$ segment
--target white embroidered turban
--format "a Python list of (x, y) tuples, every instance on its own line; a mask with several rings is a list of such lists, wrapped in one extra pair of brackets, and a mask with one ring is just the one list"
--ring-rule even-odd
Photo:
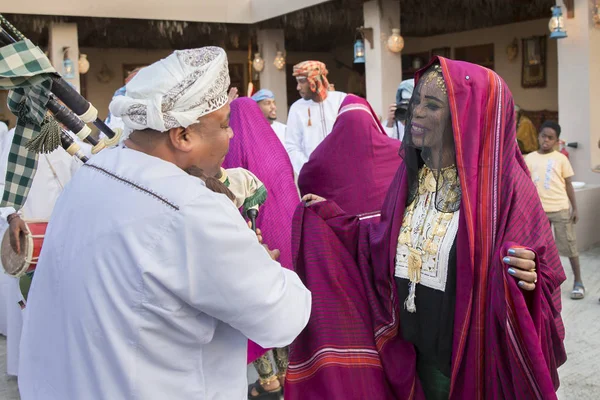
[(176, 51), (168, 57), (142, 69), (126, 86), (126, 95), (114, 97), (109, 107), (110, 113), (122, 119), (126, 127), (132, 130), (143, 130), (148, 128), (162, 132), (177, 127), (186, 127), (197, 122), (198, 118), (217, 110), (226, 105), (228, 101), (227, 91), (230, 83), (226, 52), (218, 47), (204, 47), (202, 48)]

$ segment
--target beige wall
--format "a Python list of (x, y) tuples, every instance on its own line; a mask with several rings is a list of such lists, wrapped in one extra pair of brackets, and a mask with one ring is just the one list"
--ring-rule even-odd
[(600, 60), (600, 30), (593, 27), (592, 20), (591, 3), (587, 0), (575, 0), (575, 18), (564, 20), (568, 37), (559, 41), (558, 50), (560, 71), (559, 94), (559, 117), (565, 140), (579, 143), (578, 149), (569, 149), (576, 180), (600, 184), (600, 174), (592, 172), (591, 167), (600, 164), (600, 150), (597, 145), (600, 138), (600, 68), (598, 64)]
[(372, 0), (364, 4), (363, 10), (365, 27), (373, 29), (373, 46), (365, 39), (366, 79), (367, 99), (378, 115), (386, 115), (389, 104), (394, 102), (398, 85), (402, 78), (402, 63), (400, 54), (391, 52), (387, 48), (387, 42), (382, 40), (376, 40), (390, 34), (391, 30), (400, 27), (391, 22), (400, 18), (400, 5), (397, 1), (389, 0)]
[(59, 0), (52, 1), (40, 0), (28, 0), (26, 1), (2, 1), (0, 12), (7, 13), (95, 17), (130, 18), (165, 20), (190, 21), (231, 23), (253, 23), (272, 18), (330, 0), (225, 0), (170, 0), (168, 4), (161, 0), (132, 0), (128, 1), (118, 0), (81, 0), (77, 1)]
[[(109, 103), (115, 91), (123, 85), (123, 64), (149, 64), (169, 55), (172, 50), (148, 50), (80, 48), (80, 53), (87, 54), (90, 65), (90, 69), (85, 78), (86, 84), (87, 99), (99, 110), (99, 115), (103, 118), (107, 117)], [(293, 64), (313, 58), (324, 62), (328, 65), (330, 82), (335, 83), (336, 89), (343, 91), (347, 90), (348, 80), (351, 73), (347, 68), (337, 68), (335, 61), (336, 57), (349, 66), (352, 62), (352, 48), (343, 47), (329, 53), (305, 53), (293, 52), (287, 54), (287, 64)], [(247, 51), (233, 51), (228, 53), (229, 63), (247, 63)], [(104, 63), (112, 73), (112, 78), (109, 82), (103, 83), (96, 78)], [(272, 64), (273, 60), (264, 61)]]
[(58, 73), (63, 74), (63, 64), (64, 58), (63, 47), (69, 47), (68, 56), (72, 61), (74, 68), (74, 78), (64, 79), (74, 86), (78, 91), (80, 87), (79, 70), (78, 66), (79, 52), (77, 24), (73, 23), (52, 23), (49, 29), (49, 44), (50, 60), (53, 66)]
[[(104, 119), (108, 112), (108, 106), (115, 91), (123, 85), (123, 64), (149, 64), (169, 55), (171, 50), (106, 49), (89, 48), (80, 48), (80, 53), (87, 54), (90, 65), (90, 69), (85, 78), (87, 93), (87, 98), (99, 111), (99, 116)], [(287, 54), (287, 63), (292, 65), (305, 60), (314, 59), (325, 62), (329, 70), (329, 80), (334, 83), (337, 90), (346, 91), (351, 72), (346, 68), (342, 67), (338, 68), (334, 60), (337, 58), (348, 66), (352, 66), (352, 48), (340, 47), (329, 53), (306, 53), (293, 52)], [(6, 91), (0, 91), (0, 117), (9, 119), (11, 128), (15, 123), (15, 119), (6, 106)], [(228, 53), (230, 63), (245, 63), (247, 59), (247, 53), (242, 51)], [(104, 62), (113, 74), (110, 81), (103, 83), (96, 78), (101, 69)], [(292, 93), (292, 99), (298, 98), (297, 93)], [(272, 59), (265, 61), (272, 63)], [(282, 122), (286, 119), (282, 117)]]
[[(547, 88), (521, 88), (521, 64), (522, 58), (521, 39), (533, 36), (548, 35), (548, 19), (531, 21), (499, 26), (490, 28), (422, 38), (406, 37), (405, 42), (404, 54), (416, 53), (430, 50), (434, 48), (451, 47), (453, 52), (455, 47), (494, 43), (494, 54), (495, 70), (506, 82), (513, 94), (516, 103), (526, 110), (541, 110), (545, 109), (558, 111), (558, 71), (557, 48), (556, 40), (547, 39)], [(511, 62), (506, 55), (506, 48), (515, 38), (519, 40), (519, 49), (518, 58)]]
[(575, 190), (576, 200), (578, 207), (578, 212), (579, 220), (575, 227), (577, 242), (577, 246), (580, 251), (585, 251), (600, 245), (600, 232), (597, 230), (600, 225), (600, 212), (598, 212), (598, 204), (600, 204), (600, 184), (589, 184), (581, 189)]

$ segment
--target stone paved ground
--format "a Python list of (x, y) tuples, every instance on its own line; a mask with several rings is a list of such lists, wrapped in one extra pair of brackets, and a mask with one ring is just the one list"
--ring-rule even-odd
[[(563, 259), (563, 264), (567, 267), (569, 279), (563, 286), (562, 290), (563, 302), (563, 310), (562, 314), (567, 330), (565, 345), (568, 353), (568, 362), (560, 368), (561, 384), (558, 394), (560, 400), (591, 400), (600, 399), (600, 301), (600, 247), (593, 250), (583, 253), (581, 259), (583, 277), (587, 290), (586, 299), (578, 301), (569, 300), (569, 296), (572, 280), (568, 260)], [(19, 400), (16, 377), (6, 377), (6, 339), (0, 335), (0, 400)], [(253, 382), (257, 377), (251, 365), (249, 370), (249, 381)]]

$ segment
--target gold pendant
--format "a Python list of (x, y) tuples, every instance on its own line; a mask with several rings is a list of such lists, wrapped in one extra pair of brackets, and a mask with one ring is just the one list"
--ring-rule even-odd
[(433, 173), (434, 172), (430, 172), (426, 175), (424, 185), (426, 189), (430, 192), (435, 192), (437, 189), (437, 181)]
[(410, 236), (409, 231), (405, 230), (403, 230), (399, 237), (399, 243), (404, 244), (410, 244)]
[(410, 253), (408, 256), (408, 276), (410, 281), (416, 283), (420, 282), (420, 274), (422, 266), (422, 260), (420, 251), (411, 247), (409, 249)]

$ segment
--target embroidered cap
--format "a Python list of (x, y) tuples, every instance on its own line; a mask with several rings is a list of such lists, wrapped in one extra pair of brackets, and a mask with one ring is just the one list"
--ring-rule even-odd
[(151, 129), (162, 132), (178, 127), (187, 127), (197, 122), (198, 118), (220, 109), (228, 103), (227, 91), (230, 82), (226, 52), (218, 47), (204, 47), (202, 48), (176, 51), (166, 58), (140, 70), (134, 78), (126, 84), (126, 95), (114, 97), (109, 107), (111, 114), (121, 118), (128, 129), (135, 130)]

